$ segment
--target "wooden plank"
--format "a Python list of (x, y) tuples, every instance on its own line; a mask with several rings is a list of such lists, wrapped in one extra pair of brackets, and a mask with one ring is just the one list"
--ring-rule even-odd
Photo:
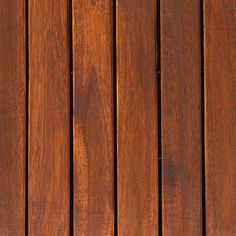
[(201, 51), (200, 42), (201, 38), (200, 31), (200, 1), (191, 0), (189, 1), (182, 0), (178, 1), (170, 0), (161, 0), (161, 82), (162, 104), (162, 164), (163, 177), (162, 181), (163, 197), (162, 201), (163, 207), (163, 235), (201, 235), (202, 227), (202, 218), (201, 163), (202, 156), (201, 143), (201, 79), (200, 70), (201, 60), (200, 55)]
[(158, 235), (158, 166), (157, 101), (156, 66), (156, 44), (155, 40), (156, 36), (156, 5), (155, 0), (117, 0), (117, 70), (118, 118), (117, 122), (118, 128), (118, 187), (118, 231), (120, 236), (129, 235)]
[(236, 16), (236, 2), (233, 0), (226, 1), (220, 0), (205, 0), (204, 9), (205, 35), (205, 105), (206, 153), (206, 201), (207, 209), (206, 213), (207, 225), (207, 235), (211, 236), (230, 235), (236, 235), (236, 206), (235, 202), (236, 196), (236, 187), (235, 183), (236, 175), (236, 85)]
[(113, 88), (113, 72), (112, 17), (112, 5), (110, 0), (82, 1), (73, 0), (73, 42), (74, 74), (73, 78), (74, 84), (74, 231), (76, 235), (110, 235), (114, 234), (114, 148)]
[(70, 188), (69, 184), (70, 144), (70, 126), (69, 87), (70, 83), (69, 68), (69, 56), (68, 1), (60, 0), (43, 1), (31, 0), (29, 4), (29, 180), (29, 197), (28, 201), (29, 207), (29, 235), (69, 235), (69, 208)]
[(0, 3), (0, 86), (0, 161), (0, 235), (13, 235), (20, 236), (25, 234), (25, 167), (26, 145), (25, 135), (26, 133), (26, 85), (25, 40), (25, 6), (24, 1), (16, 0), (2, 0)]

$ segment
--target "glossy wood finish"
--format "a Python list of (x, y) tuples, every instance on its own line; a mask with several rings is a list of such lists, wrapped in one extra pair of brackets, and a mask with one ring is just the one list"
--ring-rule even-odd
[(235, 186), (236, 172), (236, 72), (236, 4), (235, 0), (191, 0), (187, 1), (161, 0), (29, 0), (1, 0), (0, 5), (0, 235), (26, 235), (137, 236), (197, 236), (201, 235), (216, 236), (236, 236), (236, 190)]
[(29, 3), (29, 173), (28, 178), (29, 194), (28, 205), (29, 211), (28, 215), (29, 221), (29, 235), (69, 235), (69, 225), (70, 217), (69, 212), (70, 180), (69, 176), (70, 168), (70, 106), (69, 91), (70, 87), (69, 66), (69, 36), (68, 19), (69, 6), (68, 1), (62, 0), (43, 1), (31, 0)]
[(113, 114), (113, 57), (112, 4), (110, 0), (89, 1), (81, 1), (73, 0), (73, 44), (74, 74), (73, 78), (74, 86), (74, 130), (74, 229), (75, 235), (94, 235), (109, 236), (114, 234), (114, 129), (113, 125), (114, 121)]
[(26, 80), (25, 45), (25, 8), (24, 1), (16, 0), (2, 0), (0, 3), (0, 235), (10, 235), (19, 236), (24, 235), (25, 231), (25, 167), (26, 145)]
[(201, 67), (201, 47), (200, 40), (201, 36), (200, 25), (200, 1), (191, 0), (187, 1), (161, 0), (161, 81), (162, 115), (162, 171), (163, 175), (162, 184), (163, 232), (163, 236), (178, 235), (198, 236), (201, 235), (202, 221), (202, 187), (201, 170), (202, 166), (201, 111), (201, 77), (200, 73)]
[(205, 112), (206, 148), (206, 203), (207, 209), (206, 213), (207, 225), (207, 235), (211, 236), (232, 235), (236, 235), (236, 206), (235, 202), (236, 196), (236, 187), (235, 183), (236, 175), (236, 85), (236, 16), (236, 2), (232, 0), (227, 1), (219, 0), (214, 1), (210, 0), (205, 0), (204, 8), (205, 36)]
[(117, 0), (117, 115), (117, 141), (118, 153), (117, 157), (118, 161), (118, 231), (120, 236), (131, 235), (158, 235), (158, 158), (157, 121), (158, 117), (157, 112), (156, 53), (156, 5), (154, 0)]

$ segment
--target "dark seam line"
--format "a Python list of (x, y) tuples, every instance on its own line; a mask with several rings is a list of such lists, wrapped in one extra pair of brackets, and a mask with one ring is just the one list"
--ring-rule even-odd
[(73, 24), (73, 19), (72, 10), (73, 12), (72, 5), (72, 1), (74, 0), (70, 0), (69, 3), (69, 30), (69, 52), (70, 72), (70, 121), (70, 235), (73, 236), (74, 234), (74, 185), (74, 156), (73, 129), (73, 27), (72, 22)]
[(28, 190), (28, 170), (29, 148), (29, 129), (28, 131), (29, 125), (29, 37), (29, 24), (28, 22), (29, 18), (28, 13), (29, 9), (28, 4), (28, 0), (26, 0), (25, 3), (25, 51), (26, 55), (25, 57), (26, 63), (25, 61), (26, 71), (26, 117), (26, 141), (25, 139), (26, 145), (26, 151), (25, 170), (25, 235), (28, 236)]
[(205, 99), (204, 95), (205, 97), (204, 71), (204, 0), (200, 0), (200, 15), (201, 35), (201, 115), (202, 143), (202, 235), (205, 236), (206, 234), (206, 192), (205, 173)]
[(156, 18), (157, 24), (157, 37), (156, 42), (157, 72), (157, 78), (158, 108), (158, 191), (159, 195), (158, 200), (158, 228), (159, 236), (163, 235), (162, 234), (162, 118), (161, 111), (162, 113), (161, 100), (161, 30), (160, 19), (161, 21), (160, 12), (160, 0), (157, 0), (157, 20)]
[(113, 3), (113, 91), (114, 95), (113, 95), (114, 115), (114, 236), (118, 236), (118, 175), (117, 177), (118, 173), (117, 167), (118, 169), (117, 150), (117, 98), (117, 50), (116, 52), (117, 45), (116, 36), (117, 38), (116, 25), (116, 11), (117, 13), (116, 4), (116, 0), (114, 0)]

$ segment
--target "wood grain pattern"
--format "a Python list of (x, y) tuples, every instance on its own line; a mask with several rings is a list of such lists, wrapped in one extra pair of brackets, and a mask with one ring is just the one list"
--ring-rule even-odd
[(113, 54), (112, 35), (112, 1), (108, 0), (89, 0), (85, 1), (81, 0), (73, 0), (73, 34), (74, 82), (74, 223), (74, 229), (75, 235), (88, 235), (105, 236), (114, 234), (114, 164), (113, 99), (113, 65), (112, 58)]
[(187, 1), (161, 0), (161, 82), (162, 104), (162, 150), (163, 154), (162, 159), (163, 163), (162, 168), (163, 174), (162, 187), (163, 193), (162, 197), (163, 209), (163, 235), (167, 236), (172, 235), (201, 235), (201, 210), (202, 206), (201, 197), (201, 160), (202, 156), (201, 143), (201, 96), (200, 55), (201, 51), (200, 44), (200, 1), (191, 0)]
[(29, 177), (28, 181), (29, 185), (29, 235), (69, 235), (69, 195), (70, 188), (69, 184), (70, 132), (70, 126), (69, 87), (70, 83), (69, 72), (69, 40), (68, 17), (69, 8), (68, 1), (62, 0), (43, 1), (31, 0), (29, 3)]
[(221, 0), (205, 0), (204, 11), (205, 15), (204, 19), (205, 25), (205, 108), (206, 152), (206, 177), (207, 233), (208, 236), (236, 235), (236, 206), (235, 202), (236, 196), (236, 183), (235, 185), (236, 174), (236, 82), (236, 0), (225, 1)]
[(16, 0), (2, 0), (0, 3), (0, 235), (12, 235), (19, 236), (24, 235), (25, 231), (25, 169), (26, 141), (25, 137), (26, 129), (26, 78), (25, 74), (26, 70), (25, 63), (25, 8), (24, 1)]
[(118, 128), (118, 207), (118, 231), (120, 236), (131, 235), (158, 235), (158, 163), (157, 116), (157, 95), (156, 72), (156, 46), (155, 38), (157, 25), (156, 24), (156, 5), (154, 0), (117, 0), (117, 94), (118, 118), (117, 122)]

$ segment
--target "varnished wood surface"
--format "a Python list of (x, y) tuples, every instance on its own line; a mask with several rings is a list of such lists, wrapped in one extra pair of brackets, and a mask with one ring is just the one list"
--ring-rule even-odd
[(219, 0), (214, 1), (210, 0), (205, 0), (204, 8), (205, 18), (204, 16), (205, 28), (205, 39), (204, 43), (205, 49), (205, 111), (206, 147), (206, 203), (207, 235), (211, 236), (236, 235), (236, 206), (235, 202), (236, 196), (236, 186), (235, 182), (236, 176), (236, 23), (236, 2), (232, 0), (227, 1)]
[(201, 111), (201, 77), (200, 73), (201, 67), (201, 47), (200, 40), (201, 36), (200, 25), (200, 1), (191, 0), (187, 1), (161, 0), (161, 79), (162, 121), (162, 171), (163, 175), (162, 188), (163, 224), (163, 236), (177, 235), (196, 236), (201, 235), (202, 221), (202, 185), (201, 170), (202, 166)]
[(29, 188), (28, 203), (28, 217), (29, 235), (69, 235), (69, 227), (70, 217), (69, 213), (70, 181), (69, 175), (70, 171), (70, 108), (69, 91), (70, 87), (69, 66), (69, 33), (68, 22), (69, 2), (62, 0), (43, 1), (31, 0), (29, 3), (29, 142), (29, 167), (28, 184)]
[(25, 165), (26, 143), (26, 76), (25, 49), (26, 45), (25, 40), (25, 5), (23, 1), (17, 0), (2, 0), (0, 3), (0, 235), (12, 235), (19, 236), (24, 235), (25, 229)]
[(197, 236), (201, 235), (218, 236), (236, 236), (236, 190), (235, 186), (236, 172), (236, 94), (236, 23), (236, 0), (175, 1), (171, 0), (48, 0), (37, 1), (1, 0), (0, 5), (0, 235), (26, 235), (137, 236)]
[(156, 52), (156, 5), (154, 0), (132, 0), (128, 1), (124, 0), (118, 0), (117, 3), (117, 101), (117, 142), (118, 154), (117, 153), (118, 166), (118, 232), (120, 236), (137, 235), (158, 235), (158, 163), (157, 104)]
[(74, 77), (73, 75), (74, 92), (73, 96), (74, 108), (73, 118), (74, 122), (74, 229), (75, 235), (107, 236), (114, 235), (114, 149), (113, 86), (113, 42), (112, 17), (113, 8), (111, 0), (87, 1), (79, 1), (73, 0), (73, 59)]

